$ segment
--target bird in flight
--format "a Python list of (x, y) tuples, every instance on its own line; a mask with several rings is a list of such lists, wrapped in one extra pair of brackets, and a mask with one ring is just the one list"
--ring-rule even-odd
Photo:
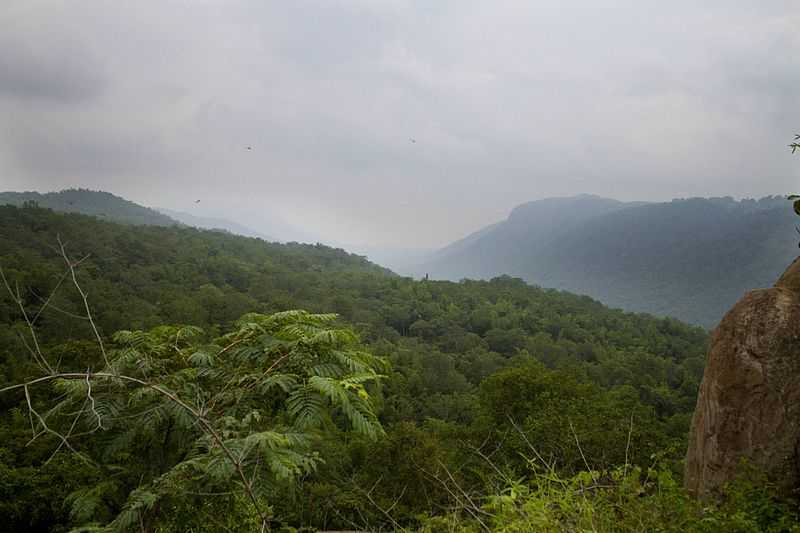
[(198, 198), (197, 201), (196, 199), (194, 203), (197, 203), (195, 204), (200, 203), (200, 201)]
[(247, 145), (246, 150), (252, 150), (252, 146), (248, 146)]
[(411, 143), (416, 143), (416, 140), (413, 138), (411, 138), (409, 139)]

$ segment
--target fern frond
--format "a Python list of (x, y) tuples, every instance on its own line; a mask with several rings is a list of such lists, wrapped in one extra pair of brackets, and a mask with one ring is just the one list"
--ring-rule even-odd
[(131, 492), (122, 510), (113, 521), (109, 525), (112, 530), (130, 531), (138, 528), (147, 512), (149, 512), (157, 502), (160, 497), (155, 493), (143, 488), (137, 488)]
[(69, 507), (70, 518), (75, 522), (88, 522), (97, 516), (100, 508), (104, 506), (103, 500), (107, 495), (112, 494), (118, 489), (115, 481), (109, 480), (98, 483), (92, 487), (88, 487), (77, 490), (69, 494), (65, 500), (65, 505)]
[(347, 392), (339, 380), (318, 376), (312, 376), (308, 381), (308, 386), (319, 392), (330, 401), (333, 405), (337, 406), (347, 401)]
[(322, 396), (312, 387), (308, 385), (298, 387), (287, 399), (287, 409), (289, 414), (294, 420), (295, 426), (301, 429), (305, 429), (318, 426), (322, 420), (321, 413), (324, 408), (324, 404)]
[(196, 367), (210, 367), (215, 365), (216, 359), (215, 355), (207, 351), (203, 350), (198, 350), (193, 353), (189, 356), (188, 361), (190, 364)]
[(257, 386), (260, 393), (264, 394), (276, 387), (280, 388), (283, 392), (287, 393), (298, 385), (298, 376), (291, 374), (276, 374), (260, 380)]
[(341, 378), (345, 373), (344, 369), (337, 364), (329, 363), (324, 363), (311, 367), (309, 371), (312, 376), (317, 376), (329, 378)]

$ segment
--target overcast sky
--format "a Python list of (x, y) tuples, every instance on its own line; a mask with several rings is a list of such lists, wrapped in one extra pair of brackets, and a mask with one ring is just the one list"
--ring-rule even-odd
[(503, 217), (523, 201), (588, 192), (625, 200), (660, 200), (690, 196), (754, 197), (800, 190), (800, 157), (793, 158), (786, 146), (800, 126), (800, 3), (796, 0), (632, 0), (628, 1), (572, 0), (376, 0), (74, 1), (2, 0), (0, 7), (0, 190), (55, 190), (75, 186), (107, 190), (145, 204), (235, 219), (272, 235), (276, 218), (327, 241), (414, 247), (439, 246)]

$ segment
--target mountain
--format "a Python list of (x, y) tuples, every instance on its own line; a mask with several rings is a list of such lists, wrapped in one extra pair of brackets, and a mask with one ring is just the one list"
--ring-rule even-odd
[[(367, 276), (396, 277), (391, 271), (369, 262), (364, 258), (332, 247), (296, 243), (278, 244), (218, 231), (202, 230), (174, 223), (170, 226), (110, 223), (103, 218), (71, 213), (59, 213), (27, 204), (21, 208), (0, 205), (0, 265), (7, 273), (24, 272), (25, 279), (41, 279), (44, 286), (58, 277), (59, 258), (52, 248), (59, 236), (66, 242), (71, 253), (77, 256), (91, 255), (91, 269), (96, 276), (97, 284), (87, 283), (99, 316), (108, 331), (125, 327), (147, 327), (142, 316), (168, 323), (181, 322), (206, 325), (208, 316), (222, 317), (218, 321), (225, 322), (235, 319), (247, 310), (260, 310), (268, 300), (276, 310), (286, 308), (290, 292), (309, 290), (307, 276), (328, 280), (328, 276), (360, 274)], [(62, 332), (58, 325), (47, 333), (54, 337)], [(38, 296), (47, 292), (35, 281)], [(0, 328), (7, 317), (0, 312)], [(57, 324), (57, 317), (49, 317), (50, 324)], [(60, 302), (59, 308), (69, 307), (68, 303)]]
[(157, 208), (157, 211), (185, 225), (201, 229), (218, 230), (226, 231), (233, 234), (257, 238), (270, 242), (275, 242), (279, 240), (245, 226), (232, 221), (220, 218), (208, 217), (204, 217), (164, 208)]
[(746, 290), (768, 285), (796, 255), (795, 238), (795, 217), (783, 197), (736, 201), (731, 198), (702, 198), (680, 199), (664, 203), (625, 203), (594, 196), (548, 199), (524, 204), (514, 209), (507, 220), (488, 227), (439, 251), (429, 260), (416, 268), (416, 274), (448, 279), (485, 278), (507, 274), (521, 277), (530, 283), (589, 295), (615, 307), (677, 318), (711, 328)]
[(11, 205), (20, 206), (27, 202), (32, 202), (42, 207), (51, 209), (55, 211), (77, 213), (93, 216), (126, 224), (141, 225), (171, 226), (179, 223), (174, 219), (155, 210), (135, 203), (107, 192), (84, 189), (68, 189), (57, 192), (38, 193), (33, 191), (19, 192), (0, 192), (0, 205)]
[(436, 252), (430, 260), (422, 264), (417, 270), (419, 275), (423, 270), (433, 276), (451, 279), (470, 278), (489, 278), (505, 273), (516, 275), (526, 273), (517, 267), (527, 265), (529, 251), (546, 248), (555, 241), (562, 232), (574, 228), (595, 217), (635, 205), (589, 195), (581, 195), (575, 197), (546, 199), (523, 204), (513, 209), (507, 220), (486, 227)]

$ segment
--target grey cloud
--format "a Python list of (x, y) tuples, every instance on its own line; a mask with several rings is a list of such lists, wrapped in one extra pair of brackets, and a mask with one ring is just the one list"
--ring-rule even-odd
[(72, 103), (85, 101), (95, 98), (101, 94), (105, 85), (105, 79), (93, 52), (76, 42), (66, 39), (57, 39), (48, 43), (48, 39), (34, 33), (7, 31), (2, 31), (0, 35), (0, 95), (20, 100), (49, 101), (64, 103)]
[(174, 154), (158, 138), (140, 134), (103, 133), (93, 129), (81, 131), (76, 127), (64, 132), (54, 128), (47, 131), (23, 131), (19, 127), (6, 139), (20, 169), (36, 176), (46, 176), (52, 179), (105, 180), (128, 177), (140, 177), (154, 179), (169, 177), (173, 172), (181, 170), (180, 160), (181, 154)]
[(272, 224), (277, 216), (329, 241), (406, 246), (437, 246), (505, 216), (518, 203), (547, 196), (586, 193), (649, 201), (696, 195), (755, 196), (785, 192), (800, 178), (800, 163), (784, 147), (800, 124), (800, 109), (793, 103), (800, 78), (795, 62), (800, 45), (800, 6), (793, 1), (673, 2), (558, 0), (491, 2), (472, 0), (328, 0), (196, 2), (190, 11), (180, 2), (107, 3), (98, 1), (10, 0), (23, 7), (0, 13), (0, 21), (14, 20), (14, 34), (0, 36), (0, 91), (0, 175), (13, 176), (13, 185), (54, 189), (74, 185), (107, 188), (149, 204), (186, 209), (187, 189), (217, 216), (238, 217), (251, 226)]

